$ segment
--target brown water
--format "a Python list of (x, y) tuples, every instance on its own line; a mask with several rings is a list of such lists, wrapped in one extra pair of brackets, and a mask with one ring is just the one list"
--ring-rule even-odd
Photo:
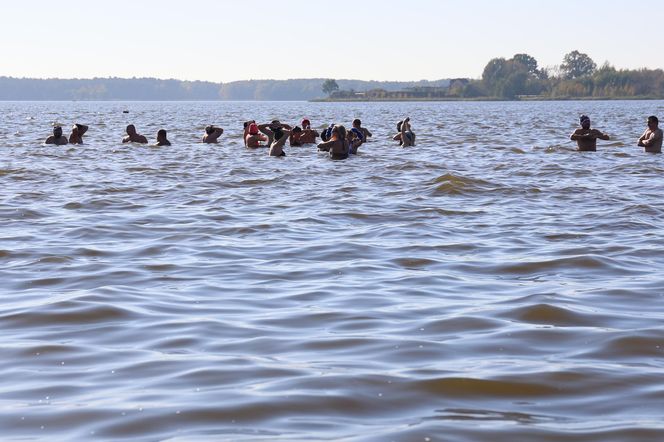
[[(151, 440), (546, 441), (664, 441), (664, 156), (645, 154), (635, 144), (649, 114), (664, 116), (664, 102), (310, 104), (306, 103), (0, 103), (0, 350), (0, 430), (4, 440)], [(334, 162), (311, 147), (288, 148), (286, 159), (242, 147), (240, 122), (245, 119), (298, 121), (306, 115), (319, 127), (360, 117), (375, 136), (355, 158)], [(579, 113), (589, 113), (595, 125), (613, 136), (594, 153), (577, 153), (569, 139)], [(91, 124), (85, 146), (41, 146), (53, 122)], [(158, 128), (167, 127), (173, 146), (160, 148), (119, 144), (125, 125), (131, 122), (152, 141)], [(396, 120), (410, 114), (419, 145), (403, 150), (390, 141)], [(203, 127), (212, 122), (227, 128), (219, 146), (198, 144)]]

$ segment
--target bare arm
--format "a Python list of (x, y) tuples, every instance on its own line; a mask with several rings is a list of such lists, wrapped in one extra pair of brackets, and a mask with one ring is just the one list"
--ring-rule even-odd
[(322, 151), (328, 151), (333, 147), (336, 142), (336, 140), (328, 140), (330, 141), (323, 142), (318, 144), (318, 149)]
[(89, 127), (86, 125), (76, 123), (76, 125), (79, 131), (79, 136), (81, 136), (82, 137), (87, 131)]
[(646, 139), (643, 140), (643, 146), (648, 147), (658, 142), (662, 139), (662, 132), (658, 130), (654, 130), (656, 131), (651, 131), (650, 136)]
[(262, 124), (258, 126), (259, 131), (266, 135), (268, 139), (268, 144), (271, 145), (274, 139), (274, 132), (270, 129), (269, 128), (269, 123), (265, 124)]

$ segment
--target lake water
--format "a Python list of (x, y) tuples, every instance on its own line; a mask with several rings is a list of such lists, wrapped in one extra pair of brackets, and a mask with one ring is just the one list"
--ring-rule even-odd
[[(0, 429), (3, 438), (14, 440), (152, 440), (541, 441), (664, 441), (664, 158), (635, 147), (649, 114), (664, 116), (663, 101), (468, 103), (103, 103), (73, 102), (0, 103)], [(286, 148), (287, 158), (270, 158), (264, 150), (246, 150), (241, 142), (242, 120), (299, 122), (304, 116), (318, 128), (359, 117), (375, 136), (347, 161), (333, 161), (313, 147)], [(593, 153), (578, 153), (569, 138), (582, 112), (590, 115), (594, 126), (612, 136)], [(83, 146), (42, 146), (56, 120), (67, 127), (77, 121), (91, 126)], [(158, 128), (167, 128), (173, 146), (160, 148), (119, 143), (129, 122), (153, 142)], [(418, 146), (404, 150), (391, 141), (396, 121), (411, 115)], [(204, 127), (212, 122), (227, 129), (219, 146), (198, 143)]]

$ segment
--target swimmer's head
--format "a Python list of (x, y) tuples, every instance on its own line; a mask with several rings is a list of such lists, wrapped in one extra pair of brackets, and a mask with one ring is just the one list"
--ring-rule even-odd
[(590, 118), (586, 115), (581, 115), (579, 121), (580, 119), (580, 124), (583, 128), (587, 128), (586, 129), (590, 127)]
[(212, 125), (209, 125), (205, 127), (205, 133), (209, 135), (214, 133), (215, 129), (216, 128)]
[(257, 135), (259, 131), (257, 126), (256, 123), (250, 123), (249, 126), (248, 132), (252, 135)]
[(270, 129), (272, 130), (276, 129), (280, 129), (282, 126), (279, 120), (272, 120), (269, 126)]
[(336, 125), (332, 130), (332, 138), (338, 140), (342, 140), (347, 137), (346, 136), (347, 133), (345, 127), (342, 125)]
[(304, 129), (309, 129), (310, 127), (310, 121), (306, 118), (302, 120), (301, 124)]
[(134, 125), (132, 124), (131, 124), (126, 127), (126, 132), (128, 135), (132, 135), (136, 134), (136, 130)]
[(164, 129), (160, 129), (157, 133), (157, 141), (166, 140), (167, 136), (167, 131)]
[(649, 116), (647, 121), (649, 125), (653, 124), (655, 126), (659, 125), (658, 124), (658, 117), (657, 117), (653, 115), (651, 116)]
[(61, 137), (63, 132), (61, 126), (54, 126), (53, 131), (53, 135), (57, 138)]
[(354, 121), (353, 119), (352, 125), (353, 127), (357, 127), (358, 129), (361, 125), (361, 120), (359, 119), (355, 119)]
[(302, 128), (298, 127), (300, 126), (296, 126), (292, 129), (292, 133), (300, 133), (302, 132)]

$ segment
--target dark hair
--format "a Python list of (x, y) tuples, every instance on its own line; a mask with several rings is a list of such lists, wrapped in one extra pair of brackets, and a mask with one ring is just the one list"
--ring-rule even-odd
[(400, 132), (401, 132), (402, 124), (403, 126), (403, 121), (401, 121), (397, 123), (397, 131)]
[(213, 125), (209, 125), (205, 127), (205, 131), (207, 134), (211, 134), (215, 131), (215, 127)]
[(361, 125), (361, 120), (359, 119), (355, 119), (354, 121), (353, 119), (352, 125), (362, 126)]
[(284, 133), (282, 129), (280, 128), (271, 128), (274, 134), (274, 139), (277, 140), (281, 139), (284, 135)]
[(297, 133), (302, 132), (302, 130), (299, 126), (295, 126), (292, 131), (293, 133)]
[(648, 119), (649, 122), (653, 122), (658, 124), (658, 118), (656, 116), (652, 115), (653, 116), (649, 116)]
[(163, 136), (165, 138), (167, 134), (167, 131), (164, 129), (160, 129), (157, 134), (158, 138), (159, 137)]
[(62, 136), (62, 130), (61, 126), (54, 126), (53, 130), (53, 134), (58, 137)]

